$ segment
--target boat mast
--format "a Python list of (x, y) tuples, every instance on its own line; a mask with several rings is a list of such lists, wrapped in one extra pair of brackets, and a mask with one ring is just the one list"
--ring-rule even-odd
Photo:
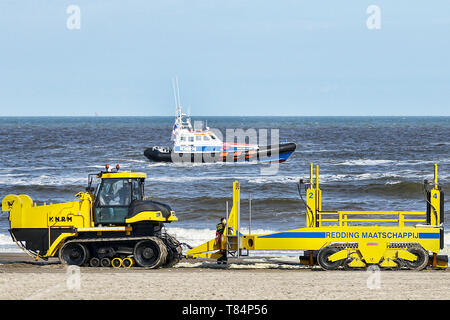
[(174, 79), (172, 79), (172, 82), (174, 97), (176, 109), (176, 120), (181, 120), (182, 114), (182, 107), (180, 102), (180, 98), (178, 82), (178, 78), (176, 76), (174, 81)]
[(186, 117), (186, 114), (183, 114), (180, 96), (180, 91), (178, 82), (178, 78), (176, 75), (175, 79), (172, 79), (172, 84), (174, 97), (175, 101), (176, 111), (176, 115), (174, 127), (172, 133), (172, 140), (175, 140), (175, 132), (178, 128), (181, 129), (186, 129), (190, 131), (192, 131), (192, 126), (190, 122), (190, 118), (188, 116), (185, 120), (183, 117)]

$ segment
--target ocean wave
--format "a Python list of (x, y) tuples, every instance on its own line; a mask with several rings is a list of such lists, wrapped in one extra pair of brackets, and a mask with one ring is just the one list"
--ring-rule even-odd
[(395, 161), (391, 160), (381, 160), (363, 159), (360, 159), (356, 160), (347, 160), (343, 162), (337, 163), (335, 164), (338, 165), (357, 166), (369, 166), (382, 165), (392, 163)]
[(249, 183), (260, 184), (274, 183), (285, 184), (297, 183), (299, 181), (299, 177), (293, 176), (259, 176), (261, 177), (247, 178), (247, 182)]
[[(154, 197), (151, 199), (166, 203), (180, 203), (184, 204), (184, 207), (202, 207), (205, 209), (210, 209), (224, 206), (226, 201), (231, 205), (232, 201), (231, 188), (230, 189), (230, 196), (216, 196), (187, 196), (174, 198), (168, 197)], [(300, 199), (296, 190), (294, 190), (291, 197), (286, 197), (286, 195), (279, 197), (272, 197), (266, 194), (262, 196), (252, 194), (252, 203), (259, 206), (276, 208), (283, 205), (288, 206), (296, 205), (300, 203)], [(249, 193), (245, 193), (241, 192), (241, 203), (246, 206), (249, 200)]]
[(13, 241), (10, 235), (8, 234), (1, 234), (0, 232), (0, 252), (22, 252), (22, 251)]
[(387, 181), (384, 185), (380, 184), (374, 184), (366, 185), (360, 188), (369, 194), (395, 195), (409, 198), (410, 197), (415, 197), (423, 195), (423, 184), (418, 182), (404, 181)]
[(21, 174), (18, 175), (14, 174), (8, 174), (6, 175), (0, 175), (0, 185), (25, 186), (43, 186), (41, 185), (52, 186), (77, 185), (78, 186), (82, 185), (86, 185), (87, 181), (87, 175), (83, 177), (77, 176), (70, 176), (48, 175), (32, 176)]
[(127, 160), (123, 160), (122, 163), (126, 162), (131, 163), (139, 163), (146, 164), (149, 162), (145, 160), (129, 159), (125, 159)]
[[(377, 173), (341, 174), (320, 174), (320, 183), (337, 182), (357, 181), (370, 180), (375, 180), (391, 178), (400, 178), (404, 177), (401, 174), (392, 172), (388, 172), (384, 173)], [(275, 176), (265, 176), (253, 177), (247, 180), (250, 183), (262, 184), (271, 183), (289, 184), (296, 183), (299, 181), (300, 176), (284, 176), (279, 175)]]
[[(242, 175), (238, 177), (234, 176), (214, 175), (204, 176), (200, 176), (152, 176), (151, 180), (156, 182), (175, 183), (226, 180), (234, 180), (236, 179), (253, 184), (265, 184), (269, 183), (286, 184), (293, 184), (298, 182), (300, 178), (306, 179), (300, 175), (264, 175), (246, 176)], [(344, 174), (320, 174), (320, 183), (339, 182), (347, 182), (373, 180), (388, 180), (392, 182), (395, 179), (417, 179), (421, 181), (425, 178), (432, 179), (432, 173), (425, 176), (420, 172), (418, 172), (411, 170), (407, 170), (402, 172), (396, 171), (364, 173), (358, 173), (354, 174), (350, 173)], [(450, 176), (440, 175), (440, 180), (445, 180)]]
[(442, 165), (450, 163), (450, 159), (444, 158), (445, 159), (427, 160), (394, 160), (372, 159), (351, 159), (340, 161), (330, 161), (329, 164), (336, 166), (378, 166), (382, 165), (383, 166), (392, 165), (399, 166), (422, 165), (426, 164), (432, 165), (435, 163)]
[[(172, 235), (176, 237), (180, 242), (189, 244), (190, 246), (194, 247), (204, 243), (210, 240), (215, 238), (215, 229), (202, 229), (190, 228), (170, 227), (166, 227), (167, 232)], [(268, 234), (273, 233), (279, 230), (257, 229), (252, 229), (252, 234)], [(248, 233), (248, 228), (241, 228), (241, 233), (246, 234)]]
[(152, 176), (151, 179), (152, 182), (178, 183), (192, 182), (205, 181), (228, 180), (231, 180), (236, 178), (229, 176), (188, 176), (184, 175), (182, 176)]

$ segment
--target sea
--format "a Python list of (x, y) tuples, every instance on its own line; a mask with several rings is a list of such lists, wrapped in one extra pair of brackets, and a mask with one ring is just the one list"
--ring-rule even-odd
[[(305, 207), (299, 195), (297, 184), (300, 179), (309, 180), (310, 162), (320, 166), (320, 184), (323, 210), (387, 210), (426, 211), (426, 202), (423, 191), (423, 179), (434, 180), (434, 163), (438, 164), (439, 182), (450, 200), (450, 117), (192, 117), (192, 121), (201, 121), (226, 136), (226, 129), (241, 129), (258, 133), (259, 144), (270, 144), (270, 139), (277, 134), (280, 141), (296, 142), (297, 149), (285, 163), (254, 163), (179, 164), (150, 162), (144, 155), (144, 149), (154, 146), (170, 146), (174, 117), (0, 117), (0, 198), (10, 194), (27, 194), (38, 204), (74, 201), (75, 194), (86, 189), (88, 174), (100, 172), (106, 164), (119, 165), (122, 169), (147, 173), (145, 192), (148, 198), (170, 204), (180, 221), (166, 225), (167, 231), (189, 246), (196, 246), (215, 237), (215, 225), (226, 215), (227, 201), (230, 209), (232, 202), (232, 183), (239, 180), (241, 186), (241, 231), (262, 234), (305, 227)], [(9, 226), (8, 213), (0, 212), (0, 252), (15, 252), (20, 250), (12, 241), (8, 231)], [(449, 253), (450, 239), (450, 215), (445, 213), (445, 252)], [(449, 200), (445, 200), (445, 208), (450, 208)]]

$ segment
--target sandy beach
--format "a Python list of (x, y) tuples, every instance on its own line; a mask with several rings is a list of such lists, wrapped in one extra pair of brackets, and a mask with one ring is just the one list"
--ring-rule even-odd
[(126, 299), (207, 300), (232, 300), (263, 299), (280, 300), (305, 299), (309, 300), (332, 299), (379, 299), (383, 300), (402, 299), (422, 299), (426, 300), (441, 299), (450, 300), (450, 272), (446, 270), (425, 270), (420, 272), (408, 271), (383, 271), (375, 274), (365, 270), (353, 271), (326, 271), (306, 269), (284, 264), (242, 263), (232, 261), (227, 267), (219, 266), (211, 262), (183, 261), (174, 268), (151, 270), (145, 270), (140, 268), (122, 269), (84, 267), (77, 269), (69, 270), (56, 260), (45, 262), (35, 262), (24, 254), (2, 253), (0, 257), (0, 299), (37, 299), (54, 300), (58, 299), (95, 300)]

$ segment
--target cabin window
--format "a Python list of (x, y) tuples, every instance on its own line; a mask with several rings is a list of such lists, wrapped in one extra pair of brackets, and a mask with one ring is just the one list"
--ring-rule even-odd
[(128, 206), (130, 203), (130, 192), (131, 190), (129, 181), (124, 179), (104, 179), (99, 194), (99, 202), (100, 206)]
[(216, 137), (212, 135), (210, 135), (211, 139), (214, 140), (216, 139)]
[(196, 141), (201, 141), (201, 136), (196, 136)]
[(132, 200), (142, 200), (143, 190), (143, 186), (141, 182), (141, 180), (135, 179), (133, 179), (132, 182)]
[(184, 136), (185, 135), (181, 136), (180, 140), (182, 141), (186, 141), (186, 137)]
[(189, 137), (189, 142), (194, 142), (194, 137), (192, 136)]
[(205, 141), (209, 141), (210, 140), (208, 136), (203, 136), (203, 140)]
[(130, 205), (131, 197), (132, 183), (131, 179), (103, 179), (100, 188), (98, 192), (98, 196), (94, 210), (95, 218), (95, 223), (123, 223), (128, 215), (128, 206)]

